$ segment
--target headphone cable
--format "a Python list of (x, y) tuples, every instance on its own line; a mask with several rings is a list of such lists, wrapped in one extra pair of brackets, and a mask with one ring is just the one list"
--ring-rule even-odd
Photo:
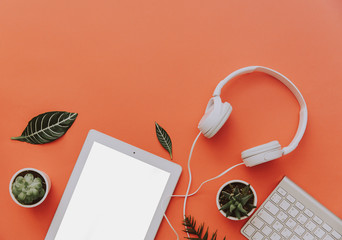
[[(189, 180), (187, 190), (185, 195), (173, 195), (169, 196), (170, 198), (173, 197), (184, 197), (183, 212), (183, 216), (185, 220), (186, 216), (186, 213), (185, 215), (186, 209), (187, 198), (192, 196), (196, 194), (201, 188), (204, 184), (219, 178), (226, 174), (227, 173), (231, 170), (238, 166), (243, 165), (244, 165), (244, 163), (240, 163), (233, 166), (229, 168), (223, 172), (218, 175), (203, 182), (200, 185), (194, 193), (189, 194), (192, 180), (192, 177), (190, 165), (192, 154), (196, 143), (201, 134), (201, 132), (200, 132), (195, 139), (192, 145), (189, 155), (188, 162), (188, 166)], [(177, 231), (176, 231), (167, 217), (165, 213), (164, 212), (164, 216), (167, 222), (171, 228), (174, 232), (177, 237), (177, 240), (179, 240), (179, 237)], [(190, 236), (188, 232), (187, 234), (189, 239), (190, 239)]]

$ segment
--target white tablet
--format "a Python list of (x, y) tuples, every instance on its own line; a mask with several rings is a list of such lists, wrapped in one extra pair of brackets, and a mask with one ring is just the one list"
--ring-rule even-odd
[(90, 130), (79, 156), (45, 239), (50, 240), (64, 240), (68, 239), (77, 240), (97, 240), (101, 239), (150, 240), (154, 239), (169, 201), (177, 183), (182, 170), (179, 165), (94, 130)]

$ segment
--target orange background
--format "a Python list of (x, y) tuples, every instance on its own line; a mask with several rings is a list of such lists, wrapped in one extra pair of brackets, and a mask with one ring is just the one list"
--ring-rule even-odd
[[(236, 69), (251, 65), (261, 65), (275, 69), (291, 79), (301, 91), (308, 105), (309, 119), (306, 132), (298, 148), (292, 153), (278, 160), (252, 168), (240, 167), (218, 180), (209, 183), (195, 196), (189, 199), (187, 213), (192, 215), (200, 222), (205, 221), (211, 232), (217, 229), (220, 240), (225, 235), (231, 240), (245, 239), (239, 232), (245, 221), (233, 222), (226, 219), (217, 211), (215, 200), (216, 192), (225, 181), (238, 178), (250, 182), (258, 192), (259, 206), (285, 174), (341, 218), (342, 214), (341, 170), (342, 128), (342, 3), (338, 0), (237, 1), (227, 0), (176, 0), (172, 1), (158, 0), (137, 1), (117, 0), (113, 1), (97, 0), (49, 0), (2, 0), (0, 4), (0, 26), (1, 134), (0, 187), (1, 195), (0, 240), (43, 239), (47, 231), (89, 129), (95, 129), (148, 151), (168, 159), (168, 154), (160, 145), (155, 137), (154, 120), (167, 130), (173, 141), (174, 161), (184, 167), (175, 194), (185, 194), (188, 178), (186, 163), (191, 144), (198, 132), (197, 126), (212, 92), (220, 80)], [(193, 181), (192, 190), (196, 189), (201, 182), (240, 162), (240, 151), (277, 139), (284, 147), (290, 142), (297, 128), (299, 105), (288, 89), (279, 82), (264, 74), (254, 73), (236, 79), (223, 88), (221, 98), (231, 103), (234, 109), (227, 123), (213, 139), (199, 138), (192, 159)], [(10, 140), (10, 137), (20, 135), (29, 120), (40, 113), (56, 110), (76, 112), (80, 115), (66, 135), (51, 144), (37, 146)], [(43, 205), (33, 209), (25, 209), (18, 206), (11, 199), (8, 190), (9, 180), (16, 171), (25, 167), (34, 167), (46, 172), (52, 180), (52, 190)], [(166, 213), (181, 236), (182, 205), (183, 199), (173, 199)], [(167, 224), (163, 220), (156, 239), (177, 239)]]

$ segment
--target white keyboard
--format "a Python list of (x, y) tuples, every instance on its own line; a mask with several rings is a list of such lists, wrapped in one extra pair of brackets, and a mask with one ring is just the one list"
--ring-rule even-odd
[(242, 228), (241, 233), (247, 238), (251, 240), (314, 240), (318, 239), (327, 240), (342, 240), (342, 220), (336, 216), (311, 196), (299, 187), (288, 178), (284, 177), (278, 185)]

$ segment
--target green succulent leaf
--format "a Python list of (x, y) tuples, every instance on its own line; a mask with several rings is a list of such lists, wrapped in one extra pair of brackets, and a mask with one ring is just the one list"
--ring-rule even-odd
[(171, 139), (166, 131), (156, 122), (155, 123), (155, 128), (157, 137), (160, 143), (163, 147), (165, 149), (169, 152), (172, 161), (172, 143)]
[(236, 208), (236, 206), (232, 204), (232, 206), (231, 204), (229, 210), (231, 214)]
[(244, 197), (242, 197), (241, 202), (242, 206), (245, 206), (249, 199), (251, 199), (253, 196), (253, 194), (249, 194), (251, 195), (248, 195)]
[(234, 212), (236, 218), (241, 219), (241, 214), (238, 208), (236, 208)]
[(242, 188), (241, 192), (243, 196), (249, 195), (248, 194), (250, 190), (250, 184), (249, 184), (247, 185), (243, 188)]
[(222, 191), (222, 195), (227, 198), (229, 198), (231, 196), (228, 192), (224, 191)]
[(252, 204), (247, 204), (248, 208), (251, 209), (256, 208), (256, 206)]
[(48, 112), (39, 115), (33, 118), (29, 121), (27, 126), (22, 133), (22, 135), (18, 137), (13, 137), (10, 139), (25, 142), (33, 144), (43, 144), (51, 142), (58, 139), (65, 134), (72, 125), (78, 115), (77, 113), (73, 113), (58, 111)]
[(230, 204), (229, 202), (225, 204), (219, 209), (220, 211), (223, 210), (223, 211), (230, 208), (231, 204), (231, 202)]
[(33, 182), (34, 178), (33, 174), (29, 173), (24, 176), (24, 180), (29, 184), (31, 184)]
[(241, 203), (239, 203), (237, 207), (238, 210), (242, 213), (246, 215), (247, 215), (247, 212), (243, 207)]

